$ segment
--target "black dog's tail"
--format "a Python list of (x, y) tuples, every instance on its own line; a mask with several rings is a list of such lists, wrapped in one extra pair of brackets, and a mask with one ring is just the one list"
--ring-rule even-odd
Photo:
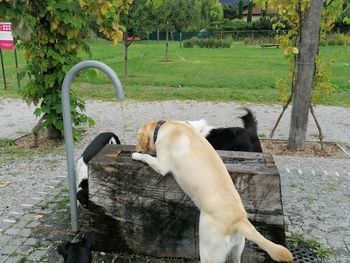
[(254, 131), (254, 133), (257, 133), (257, 122), (253, 113), (249, 108), (244, 107), (243, 109), (246, 110), (247, 114), (239, 118), (241, 118), (243, 122), (243, 124), (245, 129), (248, 129)]
[(77, 198), (83, 207), (87, 207), (88, 203), (88, 163), (105, 145), (110, 144), (120, 144), (120, 140), (114, 133), (110, 132), (105, 132), (100, 134), (87, 146), (78, 162), (77, 161), (76, 174)]
[(106, 144), (120, 144), (120, 140), (119, 139), (114, 133), (110, 132), (105, 132), (98, 135), (97, 135), (95, 139), (87, 146), (82, 155), (83, 159), (86, 164), (103, 148)]

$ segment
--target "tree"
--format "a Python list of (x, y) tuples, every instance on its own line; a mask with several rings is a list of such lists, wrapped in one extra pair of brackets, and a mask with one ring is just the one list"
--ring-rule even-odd
[(173, 17), (172, 14), (173, 11), (176, 6), (176, 1), (168, 0), (163, 0), (162, 4), (159, 9), (159, 12), (160, 20), (162, 20), (164, 25), (165, 25), (166, 41), (165, 53), (164, 57), (164, 61), (167, 62), (168, 61), (169, 43), (169, 30), (171, 29)]
[(204, 28), (205, 26), (205, 24), (203, 20), (202, 19), (202, 0), (195, 0), (194, 9), (194, 14), (193, 12), (194, 20), (194, 25), (196, 28), (196, 30), (199, 30)]
[[(156, 27), (155, 20), (155, 10), (154, 6), (151, 1), (147, 0), (134, 0), (130, 7), (128, 12), (120, 15), (120, 24), (125, 27), (125, 31), (123, 35), (124, 55), (124, 77), (128, 77), (128, 48), (132, 43), (135, 36), (146, 38)], [(131, 40), (127, 40), (130, 35)]]
[(212, 0), (210, 8), (210, 21), (213, 22), (221, 21), (223, 19), (224, 15), (222, 5), (220, 1), (218, 0)]
[(183, 30), (191, 24), (194, 20), (194, 8), (195, 4), (194, 0), (178, 0), (180, 1), (176, 1), (177, 7), (176, 7), (172, 16), (174, 20), (173, 23), (174, 23), (174, 27), (176, 31), (180, 32), (180, 47), (182, 47), (182, 34)]
[(267, 4), (279, 14), (280, 18), (272, 27), (278, 31), (282, 28), (288, 27), (288, 33), (277, 36), (286, 57), (290, 62), (290, 79), (291, 83), (290, 92), (288, 96), (288, 85), (285, 80), (277, 80), (276, 85), (281, 93), (284, 104), (283, 109), (270, 135), (271, 139), (279, 122), (288, 106), (292, 101), (294, 95), (290, 132), (288, 142), (288, 148), (295, 150), (304, 149), (309, 109), (313, 117), (319, 130), (319, 136), (322, 148), (323, 150), (323, 136), (320, 125), (317, 120), (313, 108), (313, 104), (319, 101), (322, 96), (326, 96), (332, 92), (334, 86), (331, 82), (331, 73), (326, 71), (323, 63), (321, 62), (319, 54), (319, 40), (334, 27), (335, 22), (342, 10), (343, 0), (329, 0), (325, 1), (317, 0), (307, 0), (303, 1), (297, 0), (255, 0), (260, 6), (266, 10)]
[(251, 23), (252, 21), (252, 17), (253, 5), (253, 1), (249, 1), (248, 7), (247, 22), (247, 23)]
[[(75, 64), (80, 60), (79, 55), (80, 50), (90, 51), (84, 40), (89, 34), (88, 17), (95, 16), (101, 31), (114, 42), (121, 40), (122, 36), (122, 29), (119, 25), (119, 13), (127, 11), (128, 5), (131, 1), (109, 0), (104, 1), (84, 0), (77, 1), (29, 0), (17, 1), (0, 1), (0, 17), (12, 20), (16, 28), (15, 31), (21, 40), (26, 62), (25, 71), (29, 78), (29, 82), (21, 91), (23, 98), (29, 103), (33, 103), (36, 107), (34, 114), (38, 116), (42, 115), (40, 127), (47, 127), (49, 131), (49, 138), (62, 138), (63, 122), (61, 107), (61, 86), (66, 73)], [(75, 92), (71, 90), (71, 107), (72, 119), (74, 127), (87, 122), (92, 126), (94, 122), (83, 113), (85, 109), (85, 103), (77, 96)], [(79, 135), (74, 128), (75, 139)]]
[(223, 8), (224, 18), (227, 19), (233, 19), (237, 14), (237, 9), (236, 7), (229, 3), (227, 4), (225, 4), (221, 7)]
[(156, 26), (157, 34), (157, 43), (159, 43), (159, 34), (160, 28), (164, 23), (163, 18), (164, 16), (162, 7), (164, 0), (152, 0), (152, 3), (154, 7), (154, 13), (155, 17), (154, 18), (154, 22)]
[(264, 8), (263, 8), (261, 13), (262, 17), (266, 17), (267, 16), (268, 4), (268, 0), (265, 0), (265, 4)]
[(204, 24), (204, 27), (207, 27), (209, 25), (210, 21), (210, 12), (211, 8), (212, 0), (202, 0), (201, 11), (201, 18)]
[(310, 7), (306, 10), (304, 19), (302, 25), (300, 40), (299, 51), (297, 57), (297, 62), (296, 83), (294, 92), (295, 96), (293, 102), (289, 135), (288, 142), (288, 148), (292, 150), (303, 150), (305, 144), (309, 110), (311, 98), (311, 91), (313, 79), (315, 71), (315, 61), (318, 50), (321, 15), (323, 7), (323, 0), (312, 0), (310, 3)]
[(188, 25), (193, 21), (193, 17), (194, 9), (195, 4), (193, 0), (179, 0), (175, 1), (171, 0), (164, 0), (159, 10), (159, 14), (162, 18), (163, 22), (165, 26), (166, 40), (166, 44), (164, 61), (168, 61), (169, 43), (169, 32), (174, 29), (178, 29), (180, 32)]
[(237, 18), (240, 19), (244, 18), (243, 17), (243, 4), (244, 6), (243, 0), (239, 0), (238, 10), (238, 14)]
[(195, 0), (193, 10), (193, 15), (192, 13), (194, 23), (196, 26), (197, 30), (200, 29), (204, 29), (210, 25), (210, 22), (214, 22), (222, 20), (224, 16), (223, 8), (221, 2), (218, 0)]

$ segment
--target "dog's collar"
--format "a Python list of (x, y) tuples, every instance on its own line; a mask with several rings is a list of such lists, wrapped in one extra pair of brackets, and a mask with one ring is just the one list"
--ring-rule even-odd
[(153, 141), (155, 145), (157, 138), (160, 127), (167, 121), (161, 120), (159, 122), (158, 120), (156, 127), (154, 131), (153, 137)]

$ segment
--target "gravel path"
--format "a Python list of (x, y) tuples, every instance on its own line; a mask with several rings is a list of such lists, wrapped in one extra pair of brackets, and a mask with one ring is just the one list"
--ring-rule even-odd
[[(137, 102), (128, 101), (123, 102), (127, 140), (130, 143), (134, 141), (134, 135), (139, 125), (150, 120), (162, 118), (169, 119), (181, 119), (194, 120), (202, 118), (207, 119), (210, 124), (218, 126), (241, 126), (241, 122), (238, 118), (242, 112), (238, 110), (239, 107), (244, 106), (250, 107), (256, 114), (258, 122), (258, 130), (260, 135), (268, 136), (282, 108), (280, 105), (273, 105), (226, 103), (219, 103), (188, 101), (143, 102)], [(0, 138), (15, 138), (30, 131), (37, 121), (33, 113), (35, 107), (27, 105), (20, 100), (14, 99), (0, 99), (0, 121), (1, 125)], [(323, 130), (325, 141), (340, 142), (345, 142), (350, 143), (350, 133), (347, 131), (350, 124), (350, 109), (338, 107), (318, 106), (314, 109)], [(90, 131), (95, 133), (109, 129), (116, 131), (122, 137), (122, 133), (121, 103), (116, 102), (88, 101), (87, 106), (87, 114), (96, 119), (96, 127)], [(287, 139), (289, 130), (290, 114), (290, 107), (282, 119), (276, 132), (274, 138)], [(318, 133), (317, 129), (310, 115), (307, 139), (312, 140), (317, 139)]]
[[(243, 111), (238, 108), (242, 106), (248, 106), (255, 112), (258, 123), (258, 133), (268, 136), (281, 110), (281, 106), (275, 105), (262, 105), (230, 103), (218, 103), (187, 101), (141, 102), (126, 101), (121, 104), (117, 102), (87, 101), (87, 114), (96, 120), (96, 126), (88, 131), (76, 149), (76, 157), (98, 133), (109, 130), (115, 132), (124, 144), (135, 144), (135, 135), (138, 128), (142, 123), (155, 119), (174, 119), (193, 120), (204, 118), (211, 124), (215, 126), (241, 126), (240, 115)], [(62, 151), (46, 156), (33, 156), (29, 159), (15, 160), (1, 165), (0, 172), (0, 180), (10, 182), (10, 186), (0, 189), (1, 196), (7, 201), (0, 203), (0, 211), (18, 205), (28, 198), (36, 187), (55, 177), (66, 174), (65, 157)], [(1, 124), (0, 138), (16, 138), (30, 131), (37, 121), (33, 114), (34, 108), (28, 106), (20, 100), (14, 99), (1, 99), (0, 104), (0, 120)], [(335, 107), (318, 106), (315, 110), (324, 131), (326, 141), (341, 142), (350, 144), (350, 133), (346, 131), (350, 124), (350, 109)], [(320, 158), (307, 158), (275, 156), (276, 165), (281, 168), (289, 168), (327, 171), (335, 169), (342, 171), (350, 171), (350, 161), (342, 159)], [(287, 139), (290, 111), (287, 110), (273, 138)], [(314, 140), (318, 130), (312, 121), (308, 128), (308, 140)], [(125, 129), (123, 127), (122, 108), (124, 109)], [(14, 192), (18, 194), (14, 197)]]
[[(113, 131), (119, 136), (123, 144), (135, 144), (135, 135), (138, 128), (142, 123), (155, 119), (174, 119), (193, 120), (204, 118), (213, 126), (241, 126), (241, 122), (238, 118), (242, 112), (238, 108), (242, 106), (250, 107), (256, 113), (258, 124), (258, 131), (260, 135), (268, 136), (281, 110), (281, 105), (264, 105), (229, 103), (218, 103), (187, 101), (141, 102), (126, 101), (121, 104), (117, 102), (87, 101), (87, 114), (96, 120), (96, 126), (88, 131), (81, 142), (76, 146), (75, 153), (77, 157), (91, 140), (99, 133), (103, 131)], [(41, 196), (51, 192), (66, 175), (66, 162), (63, 148), (46, 155), (35, 155), (25, 158), (6, 160), (6, 155), (0, 151), (0, 182), (8, 182), (8, 186), (0, 187), (0, 232), (10, 220), (6, 220), (13, 211), (21, 212), (26, 206), (34, 205), (42, 200)], [(293, 195), (288, 187), (290, 180), (288, 171), (293, 170), (297, 172), (307, 170), (309, 174), (318, 173), (333, 174), (328, 180), (336, 180), (339, 174), (350, 177), (350, 163), (348, 159), (317, 158), (311, 157), (306, 158), (279, 156), (274, 156), (276, 164), (280, 171), (283, 184), (281, 190), (287, 192), (286, 197), (288, 202), (292, 202)], [(13, 139), (29, 132), (38, 120), (33, 116), (34, 107), (28, 106), (20, 100), (14, 99), (0, 99), (0, 139), (9, 138)], [(337, 107), (318, 106), (315, 111), (323, 130), (325, 136), (324, 141), (339, 142), (350, 145), (350, 109)], [(273, 138), (287, 139), (289, 130), (290, 108), (285, 114)], [(317, 139), (318, 130), (310, 118), (307, 137), (308, 141)], [(309, 219), (305, 218), (300, 223), (292, 221), (290, 232)], [(349, 189), (345, 189), (345, 196), (350, 199)], [(345, 205), (345, 213), (350, 214), (349, 207)], [(124, 125), (122, 115), (122, 107), (124, 111)], [(343, 249), (349, 251), (350, 244)], [(294, 216), (294, 214), (286, 211), (287, 215)], [(287, 207), (293, 210), (293, 205)], [(308, 225), (313, 225), (308, 221)], [(350, 243), (350, 233), (348, 239)]]

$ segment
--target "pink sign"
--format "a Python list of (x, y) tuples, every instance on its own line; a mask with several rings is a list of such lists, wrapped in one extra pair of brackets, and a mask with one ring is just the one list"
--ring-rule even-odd
[(12, 24), (8, 22), (0, 22), (0, 49), (14, 49), (14, 42), (12, 34)]

